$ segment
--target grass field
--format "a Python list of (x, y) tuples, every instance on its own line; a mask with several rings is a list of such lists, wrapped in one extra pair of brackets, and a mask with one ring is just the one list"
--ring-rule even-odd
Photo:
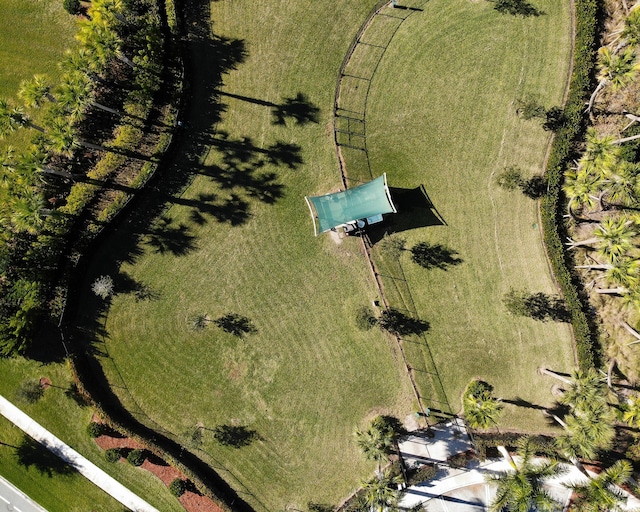
[[(421, 241), (443, 245), (456, 252), (462, 262), (445, 270), (426, 270), (411, 262), (408, 251), (400, 258), (418, 315), (432, 324), (426, 338), (452, 409), (456, 412), (460, 409), (460, 393), (471, 378), (480, 377), (496, 386), (496, 395), (509, 399), (521, 398), (533, 404), (546, 405), (554, 400), (549, 392), (552, 383), (534, 372), (541, 365), (567, 372), (573, 365), (569, 328), (564, 324), (509, 317), (500, 299), (510, 288), (555, 293), (541, 242), (536, 203), (521, 194), (500, 189), (493, 180), (506, 166), (517, 165), (528, 176), (542, 172), (546, 146), (550, 135), (537, 122), (520, 120), (515, 113), (515, 101), (534, 94), (547, 107), (561, 104), (570, 58), (570, 2), (536, 1), (535, 6), (546, 13), (538, 17), (521, 18), (498, 14), (489, 2), (433, 1), (403, 23), (381, 61), (371, 87), (367, 116), (367, 144), (374, 173), (388, 172), (391, 187), (411, 189), (423, 184), (433, 204), (446, 223), (402, 232), (409, 248)], [(502, 426), (539, 430), (547, 425), (537, 409), (508, 406)], [(421, 354), (414, 344), (407, 344), (417, 367), (421, 368)], [(396, 286), (388, 279), (386, 285), (392, 295)]]
[[(81, 407), (64, 393), (72, 382), (65, 364), (46, 364), (18, 359), (0, 359), (0, 394), (15, 404), (50, 431), (160, 510), (175, 511), (183, 510), (176, 498), (171, 495), (161, 481), (146, 471), (123, 463), (115, 465), (105, 461), (104, 453), (86, 433), (85, 429), (93, 413), (91, 408)], [(2, 475), (48, 510), (88, 511), (93, 510), (120, 512), (124, 507), (100, 489), (43, 449), (29, 450), (31, 443), (25, 443), (25, 435), (6, 419), (0, 417), (0, 465)], [(20, 400), (17, 391), (21, 383), (28, 380), (37, 380), (42, 377), (50, 378), (52, 385), (45, 392), (44, 397), (33, 405)]]
[[(290, 503), (301, 510), (310, 501), (336, 504), (373, 472), (374, 464), (363, 459), (353, 440), (353, 431), (378, 411), (401, 416), (412, 413), (412, 399), (406, 378), (381, 331), (359, 332), (355, 327), (355, 310), (378, 297), (356, 239), (337, 244), (327, 237), (315, 238), (304, 196), (338, 189), (340, 182), (330, 128), (336, 73), (344, 53), (370, 6), (350, 0), (337, 6), (330, 2), (255, 3), (249, 8), (231, 3), (213, 4), (213, 29), (221, 39), (193, 42), (195, 70), (192, 111), (173, 174), (196, 172), (195, 179), (183, 196), (170, 198), (164, 221), (148, 227), (134, 264), (124, 263), (118, 271), (152, 290), (156, 298), (137, 302), (133, 294), (117, 294), (106, 319), (106, 343), (97, 347), (109, 353), (102, 363), (115, 391), (140, 420), (169, 432), (210, 462), (258, 510), (278, 510)], [(232, 61), (233, 49), (242, 45), (226, 39), (243, 41), (247, 58), (224, 76), (220, 100), (225, 105), (219, 123), (206, 86), (213, 80), (216, 54)], [(211, 324), (199, 333), (191, 329), (190, 320), (198, 313), (214, 319), (232, 312), (249, 318), (257, 331), (240, 340)], [(134, 259), (121, 253), (129, 234), (126, 225), (102, 246), (91, 274), (113, 273), (114, 261)], [(219, 447), (209, 430), (220, 424), (244, 425), (260, 437), (242, 449)], [(301, 124), (280, 107), (302, 93)], [(201, 425), (202, 443), (193, 447), (190, 435)], [(273, 111), (285, 112), (285, 125), (273, 125)], [(81, 301), (92, 305), (89, 295)]]
[[(21, 81), (30, 78), (35, 74), (45, 74), (51, 79), (55, 79), (59, 73), (57, 65), (65, 50), (73, 46), (76, 27), (76, 18), (70, 15), (63, 9), (62, 2), (57, 0), (1, 0), (2, 16), (0, 16), (0, 87), (0, 98), (10, 99), (20, 104), (17, 94)], [(0, 141), (0, 145), (11, 144), (19, 148), (28, 143), (33, 134), (32, 130), (22, 130)]]
[[(183, 195), (166, 193), (167, 208), (161, 221), (124, 223), (96, 253), (81, 298), (84, 326), (95, 333), (104, 328), (94, 342), (108, 380), (124, 404), (142, 421), (169, 434), (210, 462), (257, 510), (303, 509), (309, 501), (336, 504), (374, 469), (357, 451), (351, 432), (377, 412), (410, 415), (415, 405), (397, 353), (379, 331), (358, 332), (353, 319), (356, 308), (379, 298), (357, 241), (348, 238), (338, 244), (327, 235), (315, 239), (303, 196), (338, 190), (340, 181), (332, 134), (333, 97), (339, 64), (373, 2), (290, 2), (263, 0), (249, 4), (212, 2), (211, 21), (216, 38), (194, 37), (190, 47), (195, 64), (188, 125), (170, 173), (195, 176)], [(516, 119), (512, 103), (521, 93), (534, 92), (551, 103), (559, 103), (567, 71), (570, 15), (567, 7), (544, 1), (545, 16), (525, 19), (499, 16), (486, 2), (432, 0), (403, 23), (388, 48), (374, 78), (367, 107), (367, 142), (375, 175), (387, 170), (391, 187), (414, 188), (423, 183), (447, 225), (403, 232), (410, 244), (424, 240), (446, 244), (458, 252), (464, 263), (446, 271), (425, 271), (401, 257), (416, 309), (432, 325), (427, 337), (448, 398), (455, 410), (463, 387), (473, 375), (495, 384), (498, 395), (541, 403), (550, 401), (549, 385), (534, 374), (537, 364), (568, 371), (572, 363), (568, 327), (507, 317), (499, 299), (510, 286), (553, 292), (540, 242), (535, 203), (497, 189), (490, 177), (512, 162), (533, 173), (542, 164), (548, 133)], [(190, 328), (196, 314), (215, 319), (229, 313), (245, 316), (256, 330), (240, 339), (224, 332), (211, 322), (200, 332)], [(258, 435), (250, 445), (238, 449), (218, 446), (210, 430), (219, 424), (243, 425)], [(92, 280), (103, 273), (115, 276), (117, 293), (104, 316), (95, 316), (100, 306), (89, 290)], [(529, 409), (509, 409), (504, 424), (511, 427), (545, 426)], [(422, 357), (424, 346), (414, 344), (411, 360)], [(195, 15), (207, 20), (205, 7)], [(194, 20), (198, 33), (209, 33)], [(146, 298), (131, 292), (144, 289)]]

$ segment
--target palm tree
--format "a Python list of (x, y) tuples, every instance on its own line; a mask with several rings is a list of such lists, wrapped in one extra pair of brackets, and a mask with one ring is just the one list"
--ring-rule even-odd
[(374, 478), (364, 483), (363, 486), (365, 504), (379, 512), (391, 511), (396, 509), (398, 500), (398, 493), (394, 486), (401, 482), (401, 477), (392, 478), (384, 474), (381, 478)]
[(529, 438), (523, 437), (518, 441), (517, 462), (511, 458), (507, 459), (512, 467), (511, 471), (501, 472), (497, 475), (488, 475), (487, 481), (498, 485), (496, 495), (489, 508), (490, 512), (527, 512), (531, 510), (552, 511), (561, 507), (543, 487), (544, 480), (560, 475), (564, 471), (557, 461), (552, 460), (538, 461), (533, 460), (535, 454)]
[(582, 169), (578, 170), (570, 170), (565, 173), (565, 181), (563, 185), (563, 190), (568, 199), (568, 213), (573, 217), (577, 216), (576, 210), (582, 210), (586, 207), (591, 211), (599, 200), (597, 193), (602, 185), (603, 181), (601, 178)]
[(623, 406), (623, 416), (622, 418), (624, 422), (633, 427), (637, 427), (640, 423), (640, 395), (635, 395), (632, 397), (627, 399), (626, 403)]
[(55, 98), (51, 95), (51, 87), (46, 76), (45, 75), (37, 74), (32, 79), (22, 81), (17, 95), (23, 100), (24, 104), (28, 107), (39, 107), (43, 104), (45, 100), (55, 102)]
[(121, 115), (119, 111), (101, 104), (93, 100), (93, 86), (90, 79), (84, 74), (80, 73), (68, 73), (63, 76), (58, 93), (60, 103), (73, 119), (81, 119), (89, 105), (114, 114)]
[(606, 403), (606, 387), (604, 379), (598, 374), (596, 370), (590, 368), (586, 371), (578, 369), (574, 371), (571, 382), (565, 389), (559, 401), (563, 404), (568, 405), (573, 409), (579, 411), (584, 411), (600, 403)]
[(478, 380), (473, 380), (468, 385), (463, 395), (463, 406), (465, 419), (471, 428), (480, 428), (485, 429), (496, 424), (499, 417), (504, 407), (502, 403), (493, 396), (491, 387), (487, 384)]
[(640, 190), (639, 185), (640, 165), (623, 160), (607, 178), (605, 192), (608, 202), (614, 203), (614, 205), (623, 207), (632, 206), (638, 203)]
[(619, 54), (615, 54), (606, 47), (601, 47), (598, 52), (598, 66), (599, 70), (598, 75), (599, 82), (589, 101), (586, 111), (590, 112), (596, 97), (603, 87), (609, 83), (615, 91), (633, 80), (640, 69), (640, 65), (636, 62), (633, 48), (628, 48)]
[(13, 107), (5, 99), (0, 99), (0, 138), (21, 128), (26, 127), (30, 127), (42, 132), (44, 132), (43, 128), (31, 122), (30, 118), (25, 113), (21, 107)]
[(81, 146), (90, 149), (105, 151), (109, 151), (105, 147), (79, 139), (74, 129), (62, 119), (58, 119), (53, 122), (51, 128), (46, 132), (45, 145), (46, 149), (62, 156), (71, 157), (76, 149)]
[(592, 164), (590, 170), (602, 175), (606, 175), (608, 171), (620, 161), (621, 155), (621, 150), (619, 146), (615, 145), (615, 138), (612, 136), (606, 136), (600, 137), (595, 128), (591, 127), (587, 129), (586, 138), (586, 145), (585, 152), (579, 163), (579, 167), (588, 167)]
[(23, 191), (21, 195), (12, 194), (8, 196), (9, 201), (4, 205), (8, 211), (0, 215), (5, 226), (14, 232), (26, 232), (30, 234), (37, 234), (44, 224), (44, 220), (46, 216), (45, 204), (44, 199), (41, 194), (32, 189)]
[(567, 245), (569, 249), (574, 249), (583, 246), (594, 245), (598, 248), (598, 252), (610, 262), (614, 264), (617, 260), (625, 255), (633, 246), (632, 240), (639, 234), (633, 218), (626, 215), (620, 215), (616, 217), (606, 217), (594, 231), (594, 237), (579, 241), (570, 240)]
[(131, 67), (135, 67), (132, 61), (125, 56), (121, 49), (121, 40), (114, 31), (104, 24), (95, 23), (86, 21), (80, 23), (80, 28), (75, 38), (86, 48), (93, 53), (102, 66), (106, 66), (111, 59), (115, 57), (124, 62)]
[(377, 462), (377, 471), (379, 475), (382, 462), (386, 461), (390, 453), (392, 453), (394, 446), (394, 434), (390, 431), (377, 428), (373, 424), (365, 431), (358, 429), (355, 432), (356, 442), (359, 447), (367, 459)]
[(622, 506), (626, 501), (626, 496), (619, 486), (625, 484), (631, 476), (632, 468), (629, 462), (625, 460), (619, 460), (612, 466), (603, 471), (595, 477), (589, 477), (588, 481), (583, 483), (578, 483), (564, 484), (569, 488), (573, 490), (576, 495), (571, 510), (575, 510), (579, 512), (610, 512), (623, 510)]
[(580, 458), (584, 458), (594, 460), (599, 450), (605, 450), (611, 447), (615, 436), (614, 415), (606, 402), (600, 401), (590, 405), (587, 410), (575, 410), (566, 417), (566, 422), (554, 415), (553, 417), (566, 431), (556, 439), (556, 444), (559, 450), (564, 453), (572, 460)]

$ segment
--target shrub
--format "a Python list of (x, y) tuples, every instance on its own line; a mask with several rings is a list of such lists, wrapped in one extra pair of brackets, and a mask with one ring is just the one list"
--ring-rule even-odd
[(106, 428), (104, 424), (96, 422), (90, 422), (87, 426), (86, 431), (90, 438), (96, 438), (104, 434), (106, 430)]
[(448, 458), (447, 461), (451, 468), (462, 468), (466, 467), (467, 463), (467, 457), (465, 453), (459, 453)]
[(175, 496), (179, 497), (183, 495), (187, 489), (187, 482), (180, 478), (175, 478), (169, 486), (170, 493)]
[(122, 456), (120, 448), (111, 448), (106, 450), (105, 454), (105, 458), (108, 462), (113, 463), (118, 462)]
[(44, 393), (44, 389), (38, 380), (27, 380), (22, 382), (16, 392), (16, 397), (19, 401), (24, 402), (31, 404), (35, 403), (43, 397)]
[(362, 306), (356, 310), (356, 325), (359, 330), (365, 331), (369, 330), (377, 324), (377, 320), (373, 313), (372, 309), (367, 306)]
[(81, 9), (81, 7), (80, 0), (63, 0), (63, 6), (64, 8), (68, 13), (72, 15), (76, 15), (80, 13)]
[(92, 285), (92, 291), (99, 297), (103, 299), (107, 299), (113, 292), (114, 286), (113, 280), (110, 276), (106, 275), (100, 277), (96, 279)]
[(514, 190), (521, 186), (523, 182), (522, 173), (521, 169), (516, 166), (509, 166), (504, 169), (501, 173), (496, 176), (495, 181), (498, 186), (507, 190)]
[(421, 466), (415, 470), (411, 471), (408, 476), (408, 486), (417, 485), (421, 483), (432, 479), (436, 476), (438, 472), (438, 468), (433, 464), (427, 464)]
[(141, 466), (144, 462), (146, 458), (144, 450), (140, 449), (133, 449), (127, 456), (127, 460), (131, 465), (136, 466)]

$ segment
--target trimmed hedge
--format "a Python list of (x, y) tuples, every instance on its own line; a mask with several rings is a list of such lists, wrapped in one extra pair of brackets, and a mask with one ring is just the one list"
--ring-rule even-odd
[(583, 135), (585, 128), (585, 120), (584, 111), (593, 82), (599, 10), (596, 0), (577, 0), (574, 2), (576, 25), (576, 32), (574, 44), (574, 62), (568, 97), (564, 109), (565, 123), (556, 133), (547, 164), (546, 175), (548, 191), (541, 201), (541, 220), (547, 253), (556, 279), (565, 299), (573, 328), (579, 368), (584, 369), (596, 366), (599, 360), (599, 352), (597, 344), (597, 330), (588, 318), (588, 305), (586, 297), (581, 293), (582, 287), (578, 278), (572, 270), (573, 265), (562, 243), (562, 238), (566, 236), (563, 218), (565, 200), (561, 188), (565, 171), (575, 152), (575, 145)]

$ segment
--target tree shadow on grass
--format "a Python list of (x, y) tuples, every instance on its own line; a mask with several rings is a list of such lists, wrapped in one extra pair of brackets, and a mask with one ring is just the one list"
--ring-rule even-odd
[(447, 270), (451, 267), (461, 264), (463, 260), (457, 256), (458, 252), (441, 244), (430, 244), (426, 242), (420, 242), (410, 249), (412, 259), (415, 263), (427, 269), (437, 268), (443, 270)]
[(494, 9), (502, 14), (506, 14), (524, 17), (536, 17), (546, 14), (537, 8), (526, 0), (489, 0), (494, 2)]
[(217, 326), (226, 332), (235, 336), (242, 338), (246, 335), (257, 333), (257, 329), (249, 318), (235, 313), (229, 313), (213, 321)]
[(213, 429), (214, 437), (221, 445), (235, 448), (239, 448), (250, 445), (255, 440), (259, 440), (260, 438), (256, 431), (240, 425), (218, 425)]
[(75, 473), (75, 469), (64, 461), (57, 455), (42, 445), (31, 438), (25, 435), (22, 441), (15, 451), (18, 463), (28, 469), (32, 466), (36, 468), (40, 473), (50, 477), (57, 475), (69, 475)]
[(381, 328), (397, 336), (419, 335), (427, 332), (430, 328), (429, 322), (408, 316), (396, 309), (390, 308), (382, 312), (378, 320), (378, 322)]
[(516, 397), (512, 399), (501, 399), (502, 402), (514, 405), (520, 407), (538, 410), (547, 410), (545, 407), (535, 404), (520, 397)]

